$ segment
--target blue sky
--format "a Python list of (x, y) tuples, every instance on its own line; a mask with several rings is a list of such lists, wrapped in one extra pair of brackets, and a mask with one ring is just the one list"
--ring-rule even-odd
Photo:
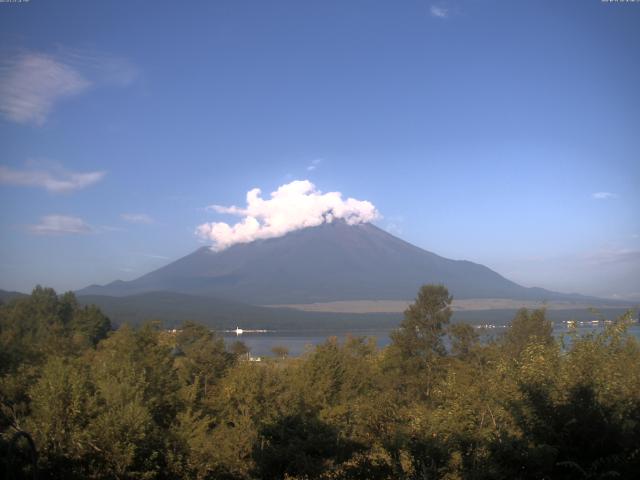
[(0, 7), (0, 289), (28, 291), (38, 282), (62, 290), (136, 277), (202, 246), (195, 227), (229, 217), (204, 208), (211, 204), (244, 206), (246, 191), (259, 186), (264, 196), (295, 179), (308, 179), (320, 190), (372, 202), (382, 216), (376, 224), (415, 244), (444, 256), (480, 262), (521, 283), (572, 292), (640, 299), (640, 3), (606, 3), (599, 1), (343, 1), (102, 2), (34, 0)]

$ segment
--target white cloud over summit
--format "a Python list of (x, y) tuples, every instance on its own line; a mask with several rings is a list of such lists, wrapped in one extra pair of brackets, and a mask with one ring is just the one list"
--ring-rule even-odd
[(247, 204), (245, 208), (234, 206), (229, 207), (214, 205), (207, 208), (216, 212), (242, 217), (241, 221), (232, 225), (222, 222), (205, 223), (197, 227), (196, 234), (203, 239), (213, 241), (213, 249), (218, 251), (223, 250), (237, 243), (247, 243), (255, 240), (282, 236), (292, 231), (319, 225), (341, 219), (351, 225), (373, 221), (380, 216), (372, 202), (349, 198), (343, 199), (340, 192), (321, 193), (309, 180), (297, 180), (281, 186), (271, 194), (269, 199), (261, 198), (261, 189), (255, 188), (249, 191), (246, 196)]

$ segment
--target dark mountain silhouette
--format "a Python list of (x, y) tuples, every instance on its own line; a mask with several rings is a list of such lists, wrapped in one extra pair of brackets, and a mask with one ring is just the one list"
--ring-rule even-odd
[(221, 252), (215, 252), (206, 247), (132, 281), (116, 281), (104, 286), (91, 286), (77, 292), (81, 295), (125, 296), (155, 291), (163, 291), (202, 296), (211, 296), (252, 304), (289, 304), (349, 300), (377, 299), (381, 300), (412, 299), (421, 285), (429, 283), (443, 283), (456, 298), (499, 298), (525, 300), (591, 300), (576, 294), (563, 294), (539, 288), (526, 288), (507, 279), (485, 266), (468, 261), (447, 259), (412, 245), (370, 224), (348, 225), (341, 221), (296, 231), (281, 237), (235, 245)]
[(7, 303), (13, 299), (26, 297), (28, 295), (23, 293), (14, 291), (9, 291), (1, 290), (0, 288), (0, 303)]

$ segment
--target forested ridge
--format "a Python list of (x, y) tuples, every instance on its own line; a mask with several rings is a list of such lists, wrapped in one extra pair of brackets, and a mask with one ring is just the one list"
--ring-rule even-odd
[[(7, 478), (126, 479), (556, 479), (638, 478), (640, 471), (640, 343), (627, 333), (631, 312), (615, 320), (600, 333), (555, 339), (544, 310), (519, 311), (506, 334), (482, 344), (476, 330), (467, 324), (451, 323), (450, 296), (445, 286), (423, 286), (386, 348), (380, 350), (372, 339), (352, 337), (342, 342), (330, 339), (299, 357), (288, 357), (283, 347), (274, 357), (258, 363), (247, 361), (246, 349), (239, 343), (225, 347), (223, 340), (206, 327), (188, 322), (174, 333), (151, 321), (137, 328), (126, 325), (112, 331), (110, 320), (96, 307), (79, 305), (73, 293), (58, 295), (52, 289), (37, 287), (30, 296), (0, 304), (0, 470)], [(444, 336), (450, 337), (451, 348), (445, 349)]]

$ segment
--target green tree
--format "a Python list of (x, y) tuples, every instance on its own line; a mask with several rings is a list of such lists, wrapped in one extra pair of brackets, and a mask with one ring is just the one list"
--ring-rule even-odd
[(272, 352), (275, 356), (284, 360), (287, 356), (289, 353), (289, 349), (285, 346), (279, 345), (275, 345), (271, 350)]
[(229, 351), (237, 358), (242, 358), (247, 356), (250, 352), (250, 350), (244, 342), (236, 340), (229, 347)]
[(181, 328), (175, 339), (177, 345), (184, 354), (175, 360), (183, 384), (187, 385), (198, 384), (198, 390), (197, 401), (200, 401), (211, 393), (211, 388), (234, 363), (236, 357), (225, 349), (224, 340), (209, 329), (201, 325), (191, 322), (186, 322)]
[(42, 370), (40, 378), (29, 390), (31, 414), (26, 424), (27, 429), (32, 432), (36, 443), (42, 453), (40, 461), (42, 470), (55, 476), (69, 478), (81, 478), (84, 467), (91, 463), (92, 456), (95, 452), (90, 437), (87, 432), (88, 427), (97, 414), (98, 407), (86, 365), (76, 359), (67, 359), (59, 357), (50, 357)]
[(254, 447), (253, 454), (256, 465), (256, 473), (259, 478), (267, 478), (276, 480), (288, 478), (299, 478), (316, 479), (334, 468), (335, 464), (342, 462), (348, 458), (352, 450), (349, 445), (340, 442), (336, 429), (312, 415), (299, 414), (285, 416), (272, 423), (266, 425), (261, 429), (259, 440)]
[(546, 317), (546, 311), (544, 308), (530, 311), (524, 308), (518, 311), (503, 339), (504, 346), (508, 353), (514, 358), (518, 357), (523, 350), (531, 343), (550, 345), (554, 342), (553, 333), (553, 325)]
[(105, 339), (112, 328), (111, 323), (108, 317), (102, 313), (100, 309), (94, 305), (75, 308), (69, 326), (74, 335), (86, 340), (90, 345), (95, 346), (100, 340)]
[(252, 450), (258, 437), (258, 432), (263, 425), (270, 423), (287, 412), (298, 411), (300, 403), (290, 392), (289, 368), (273, 363), (264, 363), (257, 365), (251, 362), (240, 362), (230, 369), (217, 386), (215, 396), (210, 397), (207, 405), (213, 413), (215, 424), (212, 435), (216, 446), (215, 453), (219, 469), (217, 475), (224, 478), (224, 474), (232, 478), (248, 478), (253, 467)]
[(88, 430), (100, 459), (99, 469), (117, 477), (153, 476), (158, 474), (166, 463), (164, 434), (173, 422), (181, 407), (178, 394), (180, 385), (173, 364), (170, 347), (162, 344), (160, 332), (155, 324), (147, 324), (136, 330), (124, 325), (107, 339), (100, 342), (96, 351), (88, 356), (99, 409)]
[(401, 393), (406, 397), (416, 396), (425, 398), (429, 396), (436, 380), (442, 373), (442, 359), (446, 354), (443, 339), (446, 332), (445, 328), (449, 322), (452, 314), (450, 307), (452, 299), (446, 287), (439, 285), (424, 285), (419, 291), (414, 303), (410, 305), (404, 313), (404, 318), (399, 328), (390, 334), (391, 344), (387, 350), (385, 367), (390, 383), (388, 387)]
[(399, 329), (393, 332), (391, 336), (392, 344), (401, 354), (405, 358), (413, 358), (426, 361), (436, 356), (444, 356), (446, 352), (442, 339), (445, 334), (445, 327), (449, 323), (452, 312), (450, 308), (452, 299), (446, 287), (439, 285), (424, 285), (420, 290), (414, 303), (410, 305), (404, 313), (404, 319), (401, 323)]
[(465, 323), (456, 323), (449, 326), (448, 333), (451, 339), (451, 353), (456, 356), (462, 359), (467, 359), (471, 357), (479, 347), (479, 335), (474, 327)]
[(194, 478), (199, 480), (207, 478), (215, 478), (214, 473), (218, 472), (220, 464), (216, 453), (219, 449), (216, 439), (212, 434), (213, 419), (208, 415), (196, 412), (191, 407), (179, 412), (168, 433), (172, 443), (167, 453), (167, 460), (171, 471), (175, 478)]

